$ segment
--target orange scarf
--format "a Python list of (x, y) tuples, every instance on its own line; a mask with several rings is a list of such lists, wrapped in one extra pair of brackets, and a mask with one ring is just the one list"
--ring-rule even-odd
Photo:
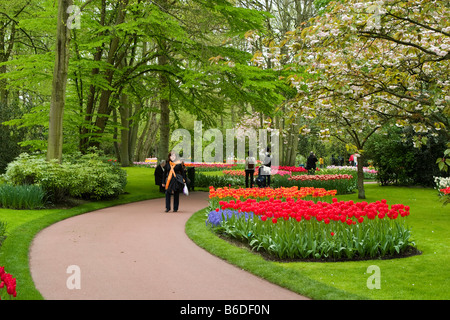
[(176, 163), (173, 163), (171, 160), (169, 163), (171, 168), (169, 173), (165, 187), (166, 191), (167, 190), (171, 180), (172, 176), (175, 176), (174, 168), (176, 165)]

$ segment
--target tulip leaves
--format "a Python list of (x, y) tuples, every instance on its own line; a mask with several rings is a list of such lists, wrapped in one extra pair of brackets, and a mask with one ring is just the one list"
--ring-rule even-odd
[(402, 254), (414, 246), (411, 233), (405, 222), (406, 218), (409, 214), (409, 207), (399, 204), (389, 206), (384, 200), (373, 203), (357, 203), (333, 200), (331, 204), (324, 202), (290, 198), (265, 200), (254, 198), (248, 198), (244, 201), (224, 200), (217, 202), (213, 193), (210, 202), (210, 209), (217, 207), (209, 212), (207, 224), (211, 224), (213, 230), (249, 245), (253, 251), (268, 253), (273, 258), (284, 260), (295, 259), (329, 261), (360, 259), (371, 259)]

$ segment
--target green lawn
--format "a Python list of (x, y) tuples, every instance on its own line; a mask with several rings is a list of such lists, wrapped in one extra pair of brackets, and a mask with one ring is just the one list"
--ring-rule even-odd
[(0, 209), (0, 220), (7, 223), (7, 237), (0, 249), (0, 266), (5, 266), (6, 272), (11, 273), (17, 280), (17, 299), (26, 300), (37, 300), (43, 298), (35, 288), (30, 273), (28, 261), (28, 251), (34, 237), (39, 231), (52, 224), (67, 218), (106, 207), (143, 200), (161, 197), (162, 195), (154, 184), (154, 169), (133, 167), (126, 169), (128, 174), (128, 183), (126, 189), (126, 194), (121, 195), (118, 199), (110, 201), (101, 201), (88, 203), (69, 209), (35, 210), (20, 210)]
[[(207, 250), (240, 267), (299, 293), (315, 299), (373, 299), (392, 300), (396, 299), (419, 300), (445, 300), (450, 298), (448, 287), (450, 283), (449, 267), (450, 263), (450, 206), (444, 207), (438, 200), (436, 191), (432, 189), (397, 187), (381, 187), (377, 185), (366, 185), (366, 201), (371, 202), (386, 198), (389, 204), (402, 203), (411, 207), (411, 214), (407, 219), (418, 249), (422, 251), (421, 255), (401, 259), (383, 260), (372, 260), (355, 262), (313, 263), (300, 262), (290, 263), (269, 262), (246, 249), (233, 246), (213, 235), (205, 225), (205, 211), (196, 213), (187, 224), (187, 233), (196, 242)], [(373, 273), (366, 273), (369, 266), (379, 266), (381, 289), (368, 289), (367, 280)], [(358, 201), (356, 194), (338, 196), (339, 200), (350, 200)]]
[[(377, 260), (358, 262), (320, 263), (279, 263), (267, 261), (246, 249), (234, 246), (214, 235), (205, 225), (205, 214), (204, 210), (198, 212), (191, 217), (186, 226), (186, 232), (196, 243), (212, 253), (268, 280), (315, 299), (421, 299), (450, 299), (448, 288), (450, 284), (449, 268), (450, 262), (450, 206), (443, 207), (437, 198), (436, 191), (431, 189), (391, 187), (380, 187), (376, 185), (366, 185), (367, 201), (375, 201), (384, 198), (390, 203), (402, 203), (411, 207), (411, 214), (408, 218), (416, 244), (423, 254), (419, 256), (392, 260)], [(71, 209), (33, 210), (16, 210), (0, 209), (0, 220), (7, 222), (8, 237), (0, 249), (0, 266), (5, 266), (7, 271), (17, 278), (18, 288), (18, 299), (30, 300), (43, 298), (35, 288), (28, 267), (28, 249), (35, 235), (44, 228), (58, 221), (77, 215), (109, 206), (159, 197), (163, 196), (154, 184), (153, 168), (127, 168), (128, 176), (127, 194), (122, 195), (118, 200), (87, 203)], [(369, 276), (366, 271), (370, 265), (379, 266), (381, 274), (381, 289), (368, 289), (366, 284)], [(356, 194), (337, 196), (341, 200), (358, 199)]]

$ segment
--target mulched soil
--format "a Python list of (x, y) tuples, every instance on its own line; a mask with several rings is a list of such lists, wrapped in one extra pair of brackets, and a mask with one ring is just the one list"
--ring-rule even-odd
[(319, 259), (311, 258), (304, 259), (300, 258), (290, 259), (281, 259), (265, 251), (256, 251), (251, 248), (249, 244), (234, 238), (228, 236), (223, 234), (217, 234), (218, 237), (224, 240), (237, 247), (245, 249), (254, 254), (258, 254), (263, 258), (268, 261), (279, 262), (283, 263), (298, 262), (343, 262), (356, 261), (379, 260), (387, 260), (394, 259), (405, 258), (422, 254), (422, 252), (416, 248), (412, 246), (408, 246), (406, 250), (397, 254), (393, 255), (389, 255), (374, 257), (359, 257), (357, 256), (351, 259), (345, 258), (338, 259), (330, 258), (323, 258)]

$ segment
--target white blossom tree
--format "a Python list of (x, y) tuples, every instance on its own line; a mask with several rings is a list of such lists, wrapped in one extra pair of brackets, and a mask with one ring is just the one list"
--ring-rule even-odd
[[(364, 157), (364, 144), (374, 132), (387, 123), (395, 122), (397, 126), (411, 126), (416, 133), (413, 139), (417, 147), (426, 142), (425, 133), (449, 135), (450, 95), (449, 67), (450, 63), (450, 1), (403, 0), (367, 1), (350, 0), (345, 2), (331, 2), (325, 14), (312, 19), (307, 27), (288, 34), (288, 41), (279, 45), (288, 47), (289, 51), (286, 57), (291, 64), (292, 75), (288, 80), (298, 93), (290, 104), (304, 116), (319, 119), (322, 126), (321, 135), (325, 137), (333, 135), (346, 143)], [(358, 182), (359, 198), (365, 198), (361, 158), (358, 164), (359, 184)]]

